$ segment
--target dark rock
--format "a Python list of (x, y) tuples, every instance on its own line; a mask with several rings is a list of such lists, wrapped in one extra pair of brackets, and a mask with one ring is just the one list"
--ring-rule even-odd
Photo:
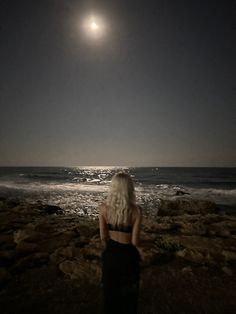
[(82, 256), (81, 251), (82, 250), (73, 246), (68, 246), (66, 247), (62, 247), (55, 250), (50, 256), (50, 261), (56, 264), (58, 264), (65, 260), (70, 260), (74, 258)]
[(30, 253), (35, 251), (37, 250), (37, 246), (39, 246), (35, 243), (33, 243), (22, 241), (17, 244), (16, 249), (20, 252)]
[(10, 277), (10, 275), (6, 268), (2, 267), (0, 269), (0, 286), (4, 284), (5, 284), (5, 283)]
[(58, 206), (52, 205), (43, 205), (41, 204), (36, 207), (42, 211), (46, 212), (46, 213), (51, 215), (52, 214), (61, 214), (63, 213), (63, 209)]
[(216, 204), (210, 201), (194, 199), (184, 198), (178, 198), (180, 199), (170, 200), (160, 200), (160, 204), (158, 208), (158, 215), (161, 216), (171, 216), (187, 214), (199, 214), (216, 213), (217, 209)]
[(0, 251), (0, 265), (4, 265), (5, 266), (13, 262), (11, 261), (14, 261), (15, 257), (17, 254), (16, 250), (7, 250), (3, 251)]
[(99, 263), (88, 261), (71, 261), (67, 260), (59, 264), (59, 268), (61, 271), (72, 279), (76, 279), (83, 282), (94, 282), (94, 284), (98, 285), (101, 279), (101, 266)]
[(44, 252), (37, 252), (32, 254), (31, 254), (19, 259), (12, 269), (13, 272), (20, 272), (24, 271), (29, 268), (41, 266), (39, 265), (45, 265), (45, 264), (48, 260), (48, 253)]
[(178, 196), (189, 195), (190, 193), (179, 190), (177, 191), (176, 192), (176, 196)]

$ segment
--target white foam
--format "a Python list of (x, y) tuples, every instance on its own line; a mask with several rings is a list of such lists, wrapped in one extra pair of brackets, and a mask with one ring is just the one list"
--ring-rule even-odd
[(51, 183), (45, 184), (36, 182), (32, 183), (24, 184), (19, 184), (11, 182), (4, 182), (0, 183), (0, 189), (1, 187), (5, 188), (21, 190), (26, 191), (41, 191), (45, 192), (50, 191), (81, 191), (86, 192), (84, 191), (93, 192), (101, 192), (106, 191), (108, 190), (108, 186), (104, 185), (92, 184), (70, 183), (66, 183), (60, 184)]

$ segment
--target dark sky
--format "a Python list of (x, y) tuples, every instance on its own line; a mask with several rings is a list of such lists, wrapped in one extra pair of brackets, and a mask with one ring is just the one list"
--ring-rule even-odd
[[(236, 25), (234, 19), (236, 9), (227, 1), (187, 0), (173, 1), (156, 1), (123, 0), (91, 1), (54, 0), (26, 1), (0, 0), (0, 103), (1, 107), (0, 124), (0, 166), (47, 166), (107, 165), (156, 166), (236, 166), (236, 124), (235, 31)], [(93, 38), (86, 33), (80, 24), (92, 13), (103, 19), (106, 28), (101, 38)]]

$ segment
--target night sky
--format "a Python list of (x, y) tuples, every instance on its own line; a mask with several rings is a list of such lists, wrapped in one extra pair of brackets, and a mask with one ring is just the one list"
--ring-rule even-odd
[[(42, 0), (38, 1), (0, 0), (0, 9), (0, 166), (67, 166), (90, 165), (159, 166), (236, 166), (236, 131), (235, 24), (234, 19), (236, 8), (231, 7), (228, 1), (187, 0), (175, 1), (114, 0), (100, 1)], [(103, 23), (104, 29), (97, 37), (84, 28), (83, 24), (91, 13)]]

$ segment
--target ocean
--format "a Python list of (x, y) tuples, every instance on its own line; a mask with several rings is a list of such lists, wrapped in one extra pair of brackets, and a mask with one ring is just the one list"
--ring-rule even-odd
[(129, 173), (134, 181), (137, 201), (144, 209), (146, 213), (155, 214), (161, 199), (173, 199), (177, 198), (178, 191), (185, 193), (184, 197), (208, 200), (215, 202), (220, 210), (227, 213), (236, 213), (236, 168), (230, 168), (166, 167), (93, 167), (83, 166), (85, 167), (0, 167), (0, 197), (8, 197), (16, 199), (24, 199), (30, 202), (34, 202), (38, 201), (49, 204), (59, 206), (63, 209), (65, 213), (73, 213), (93, 217), (97, 217), (99, 204), (106, 198), (111, 178), (116, 172), (123, 171)]

